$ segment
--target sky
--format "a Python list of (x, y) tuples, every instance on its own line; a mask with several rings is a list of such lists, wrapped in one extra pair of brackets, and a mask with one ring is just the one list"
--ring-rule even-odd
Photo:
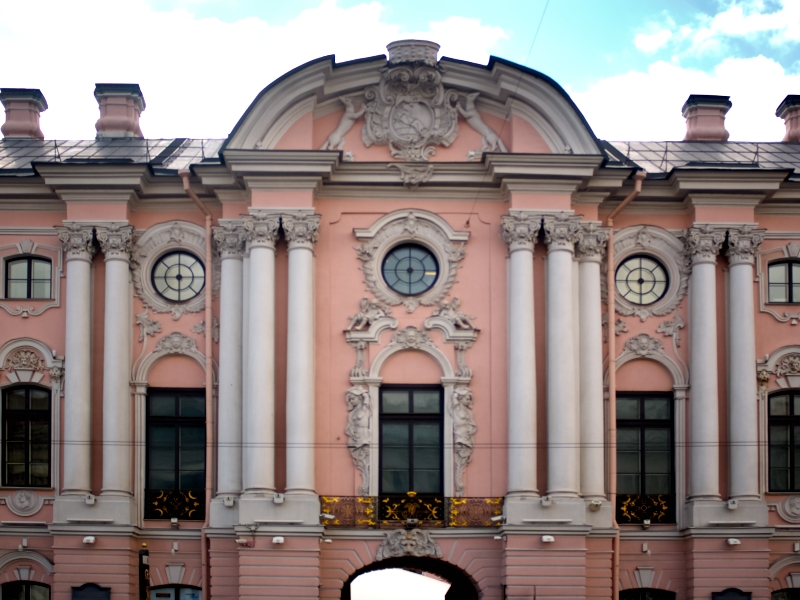
[(730, 95), (733, 105), (726, 122), (733, 141), (780, 141), (785, 126), (773, 113), (787, 93), (800, 94), (800, 0), (507, 0), (403, 0), (69, 0), (39, 0), (35, 3), (0, 0), (0, 87), (41, 88), (50, 107), (40, 120), (47, 139), (92, 139), (99, 110), (92, 95), (95, 82), (140, 83), (147, 105), (140, 124), (148, 138), (192, 137), (225, 138), (257, 94), (275, 78), (306, 61), (334, 53), (338, 62), (385, 53), (386, 44), (396, 39), (421, 38), (441, 43), (441, 55), (485, 64), (493, 54), (552, 76), (571, 96), (599, 138), (611, 140), (680, 140), (686, 128), (680, 109), (690, 93)]

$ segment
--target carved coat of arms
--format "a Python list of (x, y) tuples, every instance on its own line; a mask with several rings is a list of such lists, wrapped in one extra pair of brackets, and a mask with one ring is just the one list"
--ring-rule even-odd
[(362, 130), (362, 138), (365, 145), (388, 145), (393, 157), (413, 162), (427, 161), (435, 152), (435, 145), (449, 146), (456, 138), (458, 133), (458, 113), (456, 105), (460, 94), (454, 89), (445, 89), (442, 83), (442, 71), (437, 62), (438, 45), (430, 42), (414, 41), (391, 43), (389, 65), (383, 70), (380, 84), (365, 89), (365, 123)]

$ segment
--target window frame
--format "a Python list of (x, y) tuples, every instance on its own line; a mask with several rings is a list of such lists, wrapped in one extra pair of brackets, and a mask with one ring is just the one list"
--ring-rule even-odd
[[(405, 241), (391, 247), (383, 256), (380, 262), (380, 274), (386, 286), (395, 293), (403, 297), (414, 297), (421, 296), (427, 293), (435, 287), (441, 275), (441, 267), (434, 251), (424, 244), (413, 241)], [(399, 290), (392, 284), (387, 279), (385, 270), (387, 261), (398, 251), (407, 248), (418, 248), (427, 253), (427, 258), (432, 259), (435, 264), (436, 275), (431, 283), (424, 290), (417, 292), (404, 292)]]
[[(620, 298), (631, 305), (647, 309), (652, 307), (662, 301), (670, 291), (671, 281), (669, 270), (662, 260), (655, 256), (646, 252), (635, 252), (620, 259), (614, 271), (614, 290), (616, 297)], [(643, 259), (648, 259), (656, 263), (664, 275), (664, 288), (660, 295), (652, 302), (644, 303), (638, 302), (628, 298), (619, 290), (619, 272), (621, 268), (634, 259), (642, 260)], [(641, 263), (637, 268), (641, 268)], [(642, 293), (638, 293), (640, 298)]]
[[(792, 412), (794, 408), (794, 400), (796, 396), (800, 401), (800, 390), (792, 389), (782, 389), (769, 394), (767, 400), (767, 489), (769, 493), (790, 494), (800, 491), (800, 478), (795, 482), (794, 471), (800, 467), (794, 464), (794, 458), (795, 448), (800, 449), (800, 440), (795, 439), (794, 432), (795, 427), (800, 427), (800, 414), (781, 415), (771, 416), (771, 403), (773, 398), (780, 396), (788, 396), (788, 403)], [(786, 424), (789, 429), (789, 449), (787, 469), (789, 473), (789, 487), (785, 490), (774, 490), (771, 485), (772, 459), (771, 453), (772, 447), (772, 426), (775, 422)]]
[[(380, 386), (378, 402), (378, 496), (395, 495), (401, 495), (413, 490), (420, 496), (440, 496), (444, 495), (445, 483), (444, 472), (445, 468), (444, 453), (445, 446), (444, 433), (444, 386), (433, 384), (412, 384), (408, 385), (396, 384), (389, 384)], [(418, 492), (412, 488), (404, 492), (388, 492), (383, 489), (383, 424), (385, 415), (388, 421), (407, 422), (427, 422), (438, 421), (439, 425), (439, 492)], [(383, 415), (383, 391), (406, 391), (410, 394), (419, 390), (437, 391), (439, 395), (439, 413), (390, 413)], [(410, 438), (409, 445), (409, 482), (413, 485), (413, 445)]]
[[(0, 475), (0, 483), (4, 488), (25, 489), (29, 488), (38, 489), (47, 489), (53, 487), (53, 445), (52, 440), (53, 426), (52, 419), (53, 411), (52, 390), (44, 386), (28, 384), (22, 384), (4, 387), (0, 396), (0, 410), (2, 414), (0, 418), (0, 431), (3, 437), (0, 452), (0, 467), (3, 471)], [(47, 483), (40, 485), (30, 483), (30, 450), (29, 427), (26, 427), (25, 456), (25, 473), (26, 485), (16, 485), (8, 482), (7, 475), (7, 445), (9, 441), (7, 435), (6, 430), (9, 413), (23, 413), (27, 415), (25, 419), (27, 424), (31, 419), (30, 413), (46, 413), (46, 418), (42, 420), (47, 423), (47, 441), (48, 453), (47, 466), (48, 470)], [(26, 403), (30, 400), (30, 390), (38, 390), (46, 392), (48, 396), (48, 407), (47, 411), (29, 409), (17, 410), (19, 409), (6, 410), (6, 399), (9, 392), (21, 389), (26, 391)]]
[[(156, 257), (151, 264), (149, 275), (150, 283), (156, 295), (164, 302), (171, 305), (184, 305), (202, 296), (206, 286), (208, 283), (207, 279), (208, 277), (207, 268), (203, 259), (190, 250), (182, 248), (172, 248)], [(200, 264), (203, 272), (203, 282), (201, 288), (191, 297), (184, 299), (170, 299), (161, 292), (156, 282), (156, 269), (160, 263), (171, 255), (187, 255), (193, 258)]]
[(16, 580), (12, 581), (8, 581), (0, 585), (0, 593), (4, 597), (6, 596), (5, 587), (20, 586), (25, 590), (24, 600), (31, 600), (31, 587), (35, 586), (44, 588), (48, 590), (48, 597), (52, 599), (52, 589), (50, 585), (40, 582), (28, 580)]
[[(800, 285), (800, 281), (794, 283), (792, 277), (793, 270), (793, 265), (800, 265), (800, 260), (782, 258), (768, 262), (766, 266), (766, 303), (769, 305), (800, 305), (800, 297), (794, 299), (793, 289), (794, 285)], [(778, 265), (787, 265), (787, 281), (784, 283), (772, 283), (770, 276), (770, 271), (772, 267)], [(787, 295), (788, 301), (784, 302), (773, 302), (770, 298), (770, 290), (773, 285), (785, 285), (787, 289)]]
[[(145, 485), (145, 490), (152, 490), (158, 488), (151, 488), (149, 479), (151, 467), (150, 460), (150, 430), (151, 424), (171, 425), (176, 428), (182, 424), (202, 423), (204, 438), (203, 469), (204, 479), (207, 469), (205, 448), (207, 444), (205, 424), (206, 425), (205, 405), (204, 405), (204, 417), (159, 416), (151, 416), (150, 411), (152, 394), (169, 394), (178, 397), (182, 394), (195, 394), (199, 397), (205, 398), (205, 390), (201, 388), (149, 388), (145, 402), (145, 471), (144, 475)], [(195, 491), (193, 490), (180, 490), (180, 483), (179, 452), (180, 443), (176, 438), (175, 443), (175, 461), (174, 470), (176, 485), (175, 490), (163, 490), (166, 491)]]
[[(54, 299), (53, 262), (50, 258), (34, 254), (19, 254), (3, 258), (4, 262), (3, 268), (4, 276), (3, 299), (8, 300), (21, 300), (50, 301)], [(25, 261), (27, 266), (26, 285), (26, 297), (12, 297), (9, 292), (11, 280), (10, 275), (10, 264), (21, 261)], [(39, 261), (47, 263), (50, 269), (50, 276), (46, 279), (33, 279), (32, 267), (33, 261)], [(32, 289), (34, 281), (39, 282), (47, 281), (49, 288), (49, 296), (40, 298), (32, 296)], [(17, 279), (12, 280), (18, 282), (23, 280)]]
[[(677, 487), (677, 469), (675, 453), (675, 417), (674, 394), (670, 392), (617, 392), (616, 397), (617, 401), (621, 398), (661, 398), (667, 400), (670, 412), (669, 420), (670, 442), (669, 448), (670, 472), (670, 491), (666, 494), (660, 494), (675, 496)], [(640, 418), (636, 420), (617, 418), (616, 429), (618, 433), (621, 428), (636, 429), (643, 431), (647, 428), (647, 424), (662, 424), (659, 426), (655, 425), (650, 428), (665, 429), (666, 420), (660, 419), (646, 419), (642, 416), (644, 403), (640, 402)], [(643, 492), (646, 472), (645, 445), (644, 435), (641, 435), (639, 445), (641, 460), (639, 474), (641, 478), (639, 495), (646, 495), (650, 496), (659, 494), (647, 494)], [(619, 441), (615, 452), (619, 453)], [(638, 426), (631, 425), (638, 422)]]

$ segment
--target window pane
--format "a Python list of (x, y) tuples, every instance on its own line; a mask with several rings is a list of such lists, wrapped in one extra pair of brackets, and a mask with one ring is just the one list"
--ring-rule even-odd
[(667, 420), (670, 419), (669, 400), (664, 398), (644, 398), (644, 419)]
[(409, 395), (408, 391), (402, 390), (384, 390), (382, 393), (382, 412), (390, 414), (399, 413), (409, 413)]
[(617, 445), (619, 450), (634, 450), (638, 451), (639, 447), (640, 433), (639, 429), (627, 428), (620, 428), (617, 432)]
[(173, 490), (176, 488), (175, 475), (174, 470), (155, 470), (151, 469), (148, 475), (149, 482), (148, 489), (157, 490)]
[(440, 454), (438, 446), (434, 447), (428, 446), (419, 447), (415, 446), (413, 450), (414, 461), (413, 462), (415, 469), (439, 469), (440, 465)]
[(657, 449), (668, 449), (670, 446), (670, 431), (667, 429), (645, 429), (644, 436), (645, 446), (646, 450)]
[(9, 261), (7, 264), (7, 279), (27, 280), (28, 276), (28, 268), (27, 259), (18, 259), (20, 260)]
[(788, 302), (788, 285), (784, 284), (769, 284), (769, 302), (777, 303)]
[(175, 397), (171, 395), (155, 395), (150, 396), (150, 415), (155, 416), (175, 416)]
[(180, 474), (180, 484), (179, 489), (183, 491), (196, 490), (201, 490), (205, 489), (205, 475), (204, 471), (182, 471)]
[(664, 494), (670, 494), (670, 475), (653, 475), (649, 474), (645, 476), (645, 486), (644, 493), (653, 495)]
[(788, 468), (789, 454), (787, 446), (770, 446), (770, 468)]
[(23, 299), (27, 298), (27, 282), (8, 281), (8, 299)]
[(50, 596), (50, 588), (44, 585), (30, 584), (30, 600), (49, 600)]
[[(149, 430), (148, 447), (149, 451), (150, 489), (174, 489), (176, 452), (175, 443), (175, 429), (171, 426), (151, 426)], [(162, 478), (167, 477), (163, 473), (168, 473), (169, 488), (162, 484), (156, 484), (153, 477)]]
[(784, 283), (788, 283), (788, 276), (787, 263), (779, 263), (777, 264), (770, 264), (768, 271), (768, 280), (769, 284)]
[(407, 448), (409, 443), (408, 423), (404, 422), (384, 422), (382, 425), (382, 436), (381, 443), (382, 447), (398, 447)]
[(413, 443), (415, 447), (426, 446), (438, 448), (440, 444), (440, 427), (438, 422), (429, 423), (427, 422), (414, 424)]
[(618, 473), (629, 474), (635, 474), (640, 473), (640, 452), (628, 452), (622, 451), (617, 453), (617, 467)]
[(406, 469), (410, 468), (409, 461), (409, 454), (407, 448), (385, 447), (382, 447), (382, 464), (384, 469), (389, 469), (393, 470)]
[(50, 261), (35, 259), (32, 262), (32, 279), (50, 280), (51, 276), (51, 266)]
[(24, 464), (25, 460), (25, 442), (6, 442), (6, 462), (9, 463)]
[(6, 440), (11, 441), (24, 441), (26, 433), (26, 421), (23, 419), (14, 418), (13, 420), (9, 418), (6, 424)]
[(789, 440), (789, 431), (788, 426), (782, 425), (770, 425), (770, 444), (775, 445), (788, 444)]
[(789, 469), (776, 469), (770, 468), (770, 484), (769, 486), (771, 491), (785, 491), (789, 490)]
[(618, 494), (640, 494), (640, 476), (638, 475), (618, 474), (617, 480)]
[(645, 472), (651, 474), (670, 474), (670, 453), (667, 451), (656, 451), (654, 452), (647, 452), (645, 462)]
[(631, 398), (617, 397), (617, 420), (629, 420), (634, 419), (638, 420), (640, 418), (639, 405), (639, 398)]
[(800, 284), (793, 284), (792, 289), (792, 296), (790, 300), (791, 302), (796, 303), (800, 303)]
[(772, 396), (770, 399), (770, 416), (784, 416), (789, 415), (789, 395), (781, 395), (779, 396)]
[(437, 494), (441, 492), (440, 477), (440, 470), (414, 470), (414, 491), (420, 493)]
[(383, 493), (404, 493), (411, 491), (409, 487), (409, 472), (406, 470), (388, 470), (384, 469), (382, 473), (382, 489)]
[(6, 465), (6, 484), (10, 486), (23, 486), (27, 485), (25, 478), (25, 464), (9, 464)]
[(23, 582), (12, 582), (2, 585), (2, 600), (25, 600), (25, 590)]
[(7, 392), (6, 393), (6, 410), (23, 410), (26, 408), (25, 397), (25, 389), (18, 388)]
[(30, 389), (30, 408), (33, 410), (49, 410), (49, 392), (37, 389)]
[(49, 465), (45, 463), (34, 463), (30, 465), (31, 478), (30, 485), (37, 486), (45, 486), (49, 485)]
[(48, 281), (36, 281), (32, 282), (31, 297), (35, 299), (48, 299), (51, 297), (50, 292), (50, 287), (51, 283), (48, 279)]
[(413, 393), (413, 407), (414, 413), (440, 413), (440, 394), (438, 390), (415, 390)]
[(180, 399), (180, 416), (185, 417), (203, 417), (205, 414), (205, 397), (201, 396), (182, 396)]

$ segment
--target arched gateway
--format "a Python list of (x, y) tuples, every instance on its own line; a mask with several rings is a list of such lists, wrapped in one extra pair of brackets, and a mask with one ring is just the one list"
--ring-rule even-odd
[(479, 596), (477, 587), (471, 577), (458, 567), (443, 560), (427, 557), (404, 556), (382, 560), (366, 566), (354, 572), (344, 585), (342, 589), (341, 600), (351, 600), (351, 584), (359, 576), (369, 572), (388, 569), (403, 569), (416, 572), (427, 572), (438, 576), (452, 584), (445, 596), (445, 600), (478, 600)]

